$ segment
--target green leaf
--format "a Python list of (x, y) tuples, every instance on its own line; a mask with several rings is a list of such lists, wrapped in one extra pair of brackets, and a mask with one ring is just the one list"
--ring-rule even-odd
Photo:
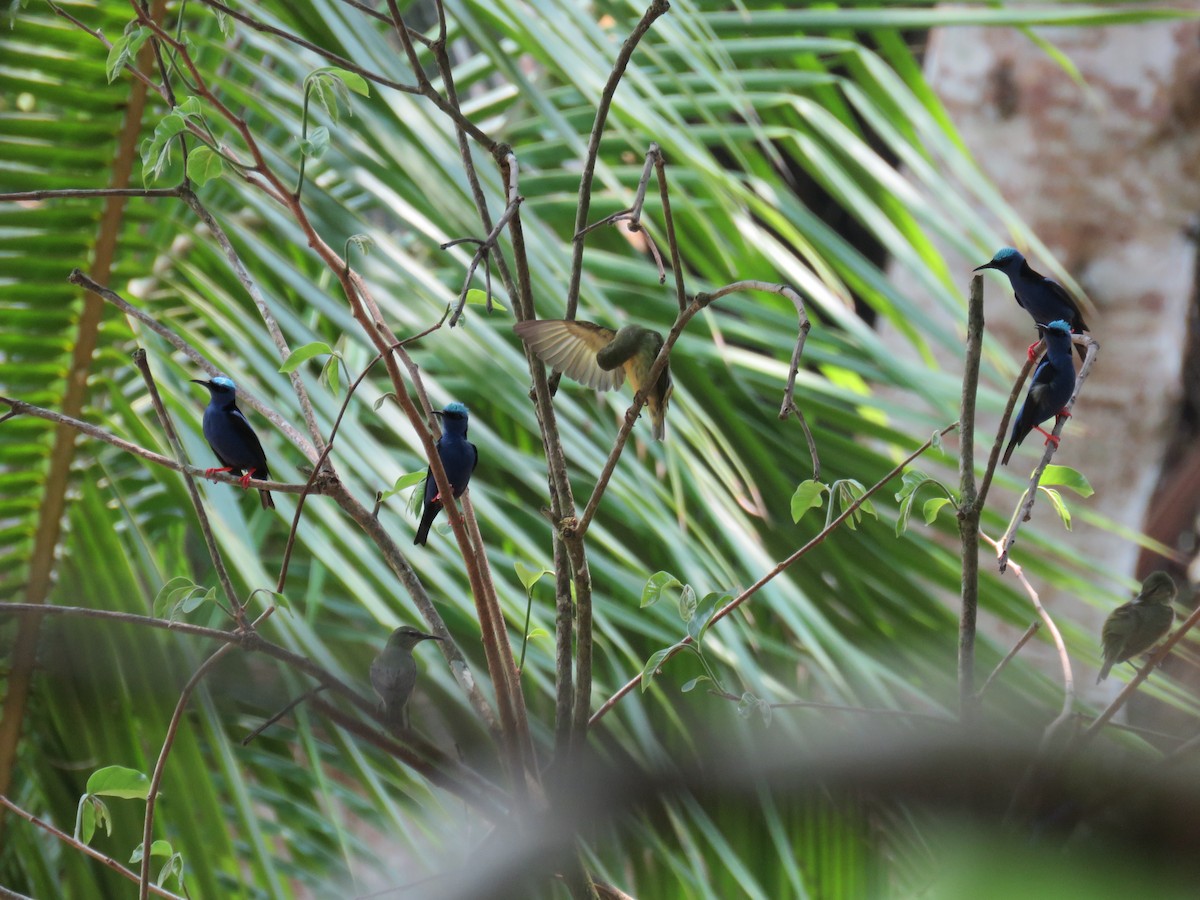
[(228, 14), (218, 10), (217, 17), (218, 26), (224, 38), (231, 39), (234, 35), (234, 31), (233, 22), (231, 18)]
[(333, 350), (326, 342), (315, 341), (294, 349), (278, 370), (281, 374), (288, 374), (296, 369), (305, 362), (314, 357), (325, 354), (334, 354)]
[[(469, 289), (466, 295), (466, 303), (469, 305), (482, 306), (486, 307), (488, 304), (488, 295), (485, 291), (477, 289)], [(505, 307), (498, 302), (493, 295), (491, 299), (491, 305), (492, 309), (502, 311), (507, 311)]]
[(328, 149), (330, 142), (330, 134), (326, 126), (318, 126), (311, 131), (308, 136), (300, 139), (300, 147), (303, 155), (312, 159), (319, 159)]
[(931, 525), (936, 519), (941, 508), (952, 502), (949, 498), (941, 497), (936, 497), (926, 501), (923, 506), (923, 516), (926, 524)]
[(687, 623), (687, 632), (698, 647), (711, 622), (713, 615), (722, 607), (734, 597), (728, 592), (710, 592), (701, 599), (697, 605), (695, 613)]
[(823, 504), (823, 494), (829, 489), (824, 483), (810, 479), (803, 482), (797, 487), (791, 499), (791, 514), (794, 524), (798, 522), (809, 509), (820, 508)]
[(89, 777), (86, 787), (87, 793), (94, 796), (108, 796), (129, 799), (144, 799), (149, 795), (150, 779), (140, 771), (120, 766), (109, 766), (97, 770)]
[(644, 693), (650, 685), (651, 681), (657, 673), (658, 668), (668, 655), (674, 650), (676, 645), (662, 649), (654, 653), (647, 661), (641, 672), (641, 680), (640, 684), (641, 692)]
[(514, 561), (514, 569), (519, 580), (523, 586), (527, 594), (531, 594), (533, 588), (544, 575), (554, 575), (553, 571), (545, 568), (538, 569), (534, 569), (525, 565), (520, 560)]
[(323, 72), (339, 79), (351, 91), (363, 97), (370, 97), (369, 82), (359, 74), (337, 67), (327, 67)]
[(930, 439), (930, 446), (932, 450), (943, 450), (943, 436), (940, 429), (934, 431)]
[(381, 494), (379, 498), (380, 503), (394, 496), (407, 489), (423, 482), (428, 474), (424, 471), (417, 471), (401, 475), (396, 481), (391, 489)]
[(187, 177), (198, 186), (220, 177), (224, 173), (225, 167), (223, 159), (209, 147), (201, 145), (190, 150), (188, 154), (186, 170)]
[(335, 352), (326, 362), (322, 368), (320, 377), (328, 386), (330, 393), (335, 397), (339, 394), (340, 380), (340, 368), (341, 358)]
[(682, 590), (678, 601), (678, 608), (680, 617), (684, 623), (690, 622), (693, 618), (697, 609), (697, 598), (694, 590), (690, 585), (685, 585)]
[(644, 587), (641, 598), (640, 608), (646, 608), (658, 602), (662, 598), (665, 591), (683, 587), (683, 584), (672, 575), (664, 571), (659, 571), (650, 577)]
[(736, 712), (743, 718), (749, 718), (756, 710), (763, 719), (764, 725), (769, 726), (772, 720), (773, 710), (770, 705), (750, 692), (745, 692), (739, 701)]
[(125, 65), (135, 56), (150, 34), (147, 29), (131, 22), (123, 35), (115, 40), (109, 50), (105, 66), (108, 82), (112, 83)]
[(394, 392), (387, 392), (375, 400), (372, 405), (374, 410), (378, 411), (389, 398), (395, 398)]
[(552, 637), (547, 630), (539, 627), (531, 630), (527, 636), (529, 640), (545, 637), (547, 638)]
[(691, 691), (699, 684), (703, 682), (712, 680), (708, 675), (701, 675), (687, 681), (680, 689), (682, 693), (687, 693)]
[(1039, 490), (1047, 495), (1063, 523), (1066, 530), (1071, 532), (1072, 528), (1072, 523), (1071, 514), (1060, 493), (1056, 490), (1039, 484)]
[(201, 589), (189, 592), (189, 594), (179, 605), (180, 611), (185, 614), (190, 613), (205, 603), (215, 603), (216, 599), (216, 590), (214, 586), (204, 593)]
[(170, 580), (159, 589), (152, 606), (154, 618), (165, 618), (175, 602), (170, 599), (175, 592), (182, 588), (194, 588), (199, 587), (186, 576), (176, 576)]
[[(357, 233), (348, 237), (346, 241), (346, 249), (348, 250), (351, 244), (364, 256), (368, 256), (371, 250), (375, 245), (375, 239), (368, 234), (362, 233)], [(348, 255), (348, 251), (345, 255)]]
[[(165, 856), (170, 857), (174, 852), (170, 841), (159, 839), (153, 841), (151, 845), (151, 856)], [(140, 863), (143, 857), (143, 845), (139, 843), (135, 848), (129, 861), (131, 864)]]
[(1086, 498), (1094, 495), (1094, 490), (1084, 475), (1076, 470), (1068, 466), (1050, 464), (1044, 469), (1040, 484), (1067, 488), (1081, 497)]
[(188, 118), (202, 118), (203, 114), (203, 106), (201, 100), (195, 96), (186, 96), (182, 102), (177, 103), (175, 110), (180, 114)]

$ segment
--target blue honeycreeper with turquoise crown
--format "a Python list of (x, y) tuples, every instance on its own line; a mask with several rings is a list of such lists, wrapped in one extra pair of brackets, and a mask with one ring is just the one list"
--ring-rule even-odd
[[(219, 376), (209, 381), (192, 379), (193, 383), (204, 385), (210, 391), (210, 401), (203, 414), (202, 426), (203, 434), (223, 467), (206, 469), (206, 475), (224, 471), (240, 477), (243, 489), (247, 488), (251, 477), (261, 480), (268, 480), (270, 475), (264, 451), (258, 438), (244, 415), (236, 404), (236, 385), (230, 378)], [(276, 508), (268, 491), (260, 489), (260, 498), (263, 509)]]
[[(436, 445), (446, 476), (452, 487), (454, 497), (459, 497), (466, 488), (478, 461), (478, 452), (476, 446), (467, 440), (469, 417), (468, 408), (460, 402), (451, 402), (441, 411), (434, 411), (434, 415), (440, 416), (442, 421), (442, 434)], [(425, 545), (433, 521), (444, 506), (430, 468), (425, 481), (422, 517), (414, 541), (414, 545)]]
[(1014, 450), (1033, 429), (1047, 436), (1046, 442), (1058, 444), (1059, 439), (1047, 433), (1038, 426), (1056, 415), (1070, 415), (1063, 409), (1073, 394), (1076, 383), (1076, 375), (1071, 354), (1072, 343), (1070, 326), (1065, 320), (1056, 320), (1045, 326), (1044, 335), (1047, 347), (1047, 353), (1036, 369), (1024, 403), (1014, 422), (1012, 435), (1003, 455), (1002, 464), (1007, 464)]
[[(1007, 275), (1018, 304), (1028, 312), (1038, 326), (1046, 326), (1057, 320), (1067, 321), (1073, 333), (1082, 333), (1089, 330), (1073, 297), (1057, 282), (1033, 270), (1020, 252), (1010, 247), (1005, 247), (995, 253), (993, 259), (973, 270), (994, 269)], [(1086, 348), (1076, 345), (1081, 360), (1086, 356)], [(1033, 359), (1034, 342), (1029, 349), (1029, 358)]]

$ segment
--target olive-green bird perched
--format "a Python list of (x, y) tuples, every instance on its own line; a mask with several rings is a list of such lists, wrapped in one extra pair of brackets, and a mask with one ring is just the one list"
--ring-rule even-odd
[(369, 673), (372, 686), (382, 702), (382, 714), (390, 728), (407, 727), (405, 708), (415, 686), (418, 670), (413, 655), (413, 648), (423, 640), (443, 640), (438, 636), (426, 633), (406, 624), (393, 631), (384, 649), (371, 664)]
[[(619, 388), (627, 376), (635, 393), (645, 389), (647, 376), (664, 343), (662, 335), (639, 325), (628, 324), (616, 331), (590, 322), (577, 320), (535, 320), (516, 323), (514, 330), (535, 354), (547, 364), (583, 385), (603, 391)], [(653, 436), (657, 441), (665, 438), (665, 416), (673, 387), (668, 364), (647, 392), (646, 403), (653, 425)]]
[(1133, 600), (1118, 607), (1106, 619), (1102, 632), (1103, 663), (1097, 679), (1097, 683), (1105, 679), (1114, 665), (1127, 661), (1149, 649), (1167, 635), (1174, 621), (1174, 612), (1171, 606), (1177, 595), (1176, 585), (1170, 575), (1163, 571), (1156, 571), (1145, 579), (1139, 593)]

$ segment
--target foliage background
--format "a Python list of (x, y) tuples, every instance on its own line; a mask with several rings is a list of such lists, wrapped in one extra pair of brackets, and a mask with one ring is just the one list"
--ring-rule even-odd
[[(933, 240), (981, 260), (1014, 238), (1039, 246), (976, 168), (920, 72), (923, 30), (960, 21), (1002, 24), (1136, 21), (1154, 11), (1063, 6), (983, 10), (754, 4), (753, 12), (682, 1), (649, 32), (619, 89), (600, 156), (593, 219), (628, 205), (650, 140), (664, 147), (689, 293), (745, 278), (792, 283), (805, 293), (813, 325), (797, 397), (816, 434), (825, 482), (851, 477), (869, 485), (957, 412), (959, 369), (937, 364), (934, 350), (960, 354), (966, 273), (948, 269)], [(788, 504), (795, 485), (813, 475), (797, 425), (775, 418), (796, 327), (788, 302), (755, 294), (726, 299), (698, 317), (673, 354), (675, 390), (665, 444), (649, 444), (643, 421), (618, 469), (589, 546), (597, 599), (596, 704), (684, 632), (671, 603), (638, 609), (642, 584), (661, 569), (704, 592), (744, 587), (816, 532), (818, 513), (792, 524)], [(184, 854), (192, 896), (296, 896), (411, 881), (456, 866), (483, 828), (387, 759), (302, 712), (246, 750), (236, 739), (304, 685), (266, 661), (234, 655), (206, 684), (171, 755), (159, 828)], [(842, 530), (708, 637), (705, 652), (727, 690), (776, 702), (794, 699), (953, 713), (958, 565), (949, 518), (895, 535), (895, 481), (856, 530)], [(642, 10), (627, 3), (447, 3), (460, 91), (473, 121), (512, 144), (522, 167), (523, 212), (539, 316), (561, 316), (581, 158), (596, 101), (618, 45)], [(312, 218), (331, 246), (364, 232), (376, 243), (360, 264), (397, 334), (417, 333), (435, 322), (460, 289), (467, 250), (440, 251), (440, 242), (480, 232), (447, 119), (422, 99), (375, 88), (331, 129), (329, 152), (309, 168), (305, 195)], [(911, 889), (931, 877), (925, 856), (894, 821), (884, 828), (845, 808), (775, 805), (767, 797), (747, 807), (681, 799), (605, 832), (592, 847), (595, 871), (640, 896), (849, 895)], [(12, 799), (68, 828), (88, 772), (108, 763), (150, 770), (179, 687), (203, 654), (190, 640), (61, 619), (47, 626)], [(544, 464), (511, 317), (470, 308), (465, 325), (424, 339), (415, 353), (435, 403), (466, 401), (482, 459), (471, 489), (511, 631), (518, 642), (527, 599), (512, 566), (550, 567)], [(34, 2), (0, 34), (0, 182), (5, 190), (104, 186), (130, 81), (106, 81), (102, 46)], [(143, 612), (173, 575), (213, 581), (179, 478), (85, 442), (78, 448), (53, 602)], [(182, 203), (130, 200), (111, 285), (181, 333), (240, 384), (298, 420), (294, 398), (253, 305)], [(0, 205), (0, 379), (4, 392), (54, 409), (62, 392), (80, 304), (65, 275), (87, 261), (100, 224), (94, 200)], [(330, 503), (308, 503), (284, 612), (271, 619), (271, 637), (358, 683), (391, 627), (417, 618), (372, 546)], [(339, 347), (353, 376), (370, 357), (333, 282), (286, 217), (255, 191), (227, 177), (202, 188), (295, 346), (321, 339)], [(193, 2), (184, 19), (198, 58), (285, 168), (297, 164), (302, 79), (322, 60), (236, 23), (226, 37), (211, 9)], [(210, 458), (198, 428), (203, 399), (187, 366), (161, 341), (107, 311), (90, 377), (90, 419), (145, 446), (165, 450), (128, 351), (145, 346), (193, 462)], [(703, 691), (678, 691), (702, 670), (687, 656), (605, 718), (601, 743), (640, 762), (693, 761), (715, 731), (752, 747), (768, 726)], [(0, 596), (20, 597), (39, 515), (50, 430), (21, 417), (1, 425)], [(658, 286), (652, 263), (616, 230), (588, 237), (581, 317), (611, 324), (631, 318), (665, 330), (675, 316), (672, 285)], [(406, 423), (371, 379), (350, 407), (335, 454), (362, 500), (426, 464)], [(411, 81), (387, 30), (342, 2), (258, 3), (247, 12), (398, 80)], [(21, 823), (6, 823), (0, 881), (38, 896), (121, 896), (128, 886)], [(294, 499), (279, 496), (277, 517), (223, 485), (205, 491), (234, 578), (248, 590), (272, 585)], [(629, 395), (597, 395), (565, 384), (556, 405), (577, 493), (590, 491)], [(438, 533), (410, 558), (477, 672), (484, 672), (476, 624), (452, 542)], [(474, 763), (488, 765), (474, 720), (437, 654), (428, 651), (414, 716), (422, 729), (460, 742)], [(1045, 516), (1023, 537), (1029, 570), (1046, 583), (1111, 600)], [(991, 701), (1000, 721), (1044, 723), (1057, 709), (1056, 685), (1018, 663)], [(535, 730), (546, 739), (553, 713), (552, 638), (532, 637), (523, 678)], [(769, 723), (772, 738), (807, 747), (814, 723), (852, 740), (853, 725), (780, 709)], [(982, 594), (989, 613), (1021, 627), (1032, 617), (1021, 596), (989, 574)], [(113, 834), (94, 843), (120, 859), (140, 836), (141, 804), (116, 804)], [(998, 411), (1015, 367), (989, 342), (980, 403)], [(112, 38), (130, 17), (125, 4), (61, 4)], [(301, 481), (297, 454), (258, 420), (275, 474)], [(341, 400), (312, 363), (305, 374), (326, 428)], [(937, 307), (931, 316), (883, 275), (887, 261), (904, 269)], [(535, 588), (531, 628), (553, 634), (552, 590)], [(402, 544), (415, 521), (396, 497), (380, 513)], [(1095, 661), (1093, 638), (1062, 623), (1079, 658)], [(979, 668), (987, 671), (1008, 647), (983, 635)], [(488, 159), (480, 157), (494, 211), (502, 195)], [(884, 319), (906, 352), (876, 335)], [(151, 105), (143, 134), (165, 110)], [(1054, 566), (1039, 551), (1054, 542)]]

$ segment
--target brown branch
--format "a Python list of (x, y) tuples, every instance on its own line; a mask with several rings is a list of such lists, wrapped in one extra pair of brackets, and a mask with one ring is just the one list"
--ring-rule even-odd
[[(26, 414), (68, 427), (157, 465), (196, 477), (205, 478), (217, 482), (241, 486), (241, 479), (228, 473), (213, 471), (183, 463), (141, 447), (85, 422), (12, 398), (0, 396), (0, 403), (10, 407), (10, 413), (0, 418), (0, 422), (15, 415)], [(255, 479), (248, 481), (249, 488), (285, 493), (303, 493), (306, 485)], [(330, 493), (329, 486), (320, 485), (311, 492)]]
[[(1045, 624), (1051, 635), (1058, 653), (1064, 684), (1064, 697), (1061, 712), (1044, 731), (1042, 745), (1047, 747), (1051, 738), (1062, 724), (1071, 719), (1075, 696), (1075, 688), (1072, 668), (1066, 646), (1059, 630), (1041, 602), (1037, 592), (1026, 577), (1021, 566), (1009, 560), (1009, 565), (1024, 588), (1041, 621)], [(980, 531), (980, 537), (1000, 553), (1001, 544)]]
[[(164, 339), (191, 360), (211, 377), (223, 374), (197, 350), (146, 312), (131, 304), (114, 291), (94, 281), (76, 268), (68, 277), (68, 281), (82, 287), (136, 319)], [(264, 416), (291, 440), (312, 462), (319, 455), (312, 443), (278, 413), (268, 407), (251, 392), (239, 386), (238, 399)]]
[[(1008, 552), (1015, 541), (1017, 532), (1022, 522), (1029, 520), (1036, 499), (1037, 489), (1044, 471), (1057, 449), (1058, 441), (1048, 439), (1041, 459), (1031, 476), (1021, 503), (1000, 540), (998, 554), (999, 570), (1002, 574), (1007, 566)], [(1065, 412), (1069, 413), (1073, 407), (1098, 353), (1100, 344), (1089, 335), (1073, 335), (1073, 343), (1084, 345), (1087, 350), (1085, 358), (1077, 377), (1075, 387), (1070, 399), (1064, 408)], [(1059, 438), (1067, 420), (1067, 416), (1058, 416), (1052, 434), (1055, 439)]]
[(421, 94), (420, 87), (396, 82), (361, 66), (297, 35), (255, 19), (216, 0), (198, 0), (202, 4), (219, 11), (261, 33), (269, 34), (310, 51), (339, 67), (355, 73), (368, 80), (399, 92), (410, 94)]
[[(933, 440), (932, 436), (855, 500), (817, 534), (796, 551), (777, 565), (715, 613), (710, 621), (710, 626), (730, 614), (780, 574), (821, 543), (846, 520), (856, 512), (862, 504), (900, 473), (912, 462), (932, 446)], [(641, 682), (640, 674), (630, 680), (603, 704), (592, 716), (589, 724), (593, 725)], [(685, 647), (694, 642), (689, 635), (677, 643), (663, 660), (663, 665)], [(937, 432), (937, 436), (941, 437), (958, 427), (957, 421)]]
[(965, 723), (974, 720), (978, 713), (978, 699), (975, 689), (975, 641), (977, 624), (979, 565), (979, 521), (982, 509), (978, 506), (975, 476), (975, 415), (984, 326), (982, 277), (977, 274), (972, 279), (969, 292), (966, 352), (960, 402), (960, 450), (959, 457), (960, 495), (957, 512), (960, 546), (961, 579), (957, 677), (959, 689), (960, 716)]
[[(138, 874), (127, 868), (114, 859), (103, 854), (93, 848), (20, 807), (3, 795), (0, 795), (0, 805), (13, 813), (47, 832), (65, 844), (93, 858), (124, 877), (136, 883), (140, 882)], [(171, 900), (185, 900), (185, 898), (152, 884), (149, 890), (156, 895)]]
[[(254, 303), (282, 360), (286, 361), (291, 354), (290, 348), (275, 317), (257, 284), (250, 274), (223, 228), (190, 188), (184, 188), (181, 193), (182, 198), (208, 228), (225, 255), (236, 277)], [(294, 370), (288, 375), (314, 446), (319, 451), (323, 446), (322, 437), (311, 402), (299, 371)]]
[[(229, 610), (217, 603), (226, 614), (235, 619), (240, 627), (245, 625), (243, 607), (234, 589), (216, 543), (208, 518), (193, 477), (185, 471), (183, 476), (186, 489), (192, 502), (203, 537), (215, 570), (229, 603)], [(144, 349), (138, 347), (133, 354), (134, 362), (142, 376), (160, 424), (176, 458), (181, 463), (185, 463), (186, 456), (178, 435), (162, 401)]]
[[(36, 611), (39, 615), (90, 618), (163, 630), (209, 639), (250, 652), (262, 653), (310, 677), (380, 725), (386, 724), (380, 715), (376, 704), (366, 699), (324, 668), (307, 658), (263, 638), (256, 631), (240, 630), (227, 631), (135, 614), (88, 608), (12, 603), (0, 603), (0, 615), (25, 613)], [(407, 763), (414, 760), (421, 765), (417, 770), (432, 781), (473, 804), (480, 799), (468, 786), (432, 769), (410, 750), (359, 722), (348, 728), (344, 703), (338, 706), (339, 717), (330, 716), (338, 725)], [(505, 796), (500, 790), (461, 764), (426, 745), (421, 751), (498, 799)], [(313, 701), (316, 709), (319, 701)]]
[[(573, 234), (577, 234), (586, 228), (595, 169), (601, 140), (608, 115), (617, 89), (635, 49), (654, 22), (669, 10), (669, 3), (665, 0), (653, 0), (620, 49), (598, 103), (584, 161), (579, 190), (576, 217)], [(575, 319), (582, 275), (584, 243), (580, 240), (574, 242), (567, 298), (565, 319)]]
[(662, 155), (658, 144), (652, 142), (647, 150), (643, 170), (636, 189), (633, 205), (584, 227), (573, 236), (573, 242), (582, 241), (587, 234), (604, 226), (615, 224), (619, 221), (628, 221), (629, 230), (636, 233), (641, 230), (640, 220), (642, 215), (647, 187), (656, 162)]
[[(660, 199), (668, 245), (670, 251), (679, 311), (685, 310), (687, 304), (684, 281), (684, 273), (671, 208), (665, 169), (665, 158), (660, 151), (655, 161), (656, 174), (660, 190)], [(810, 448), (813, 446), (810, 435)]]
[[(155, 805), (168, 757), (190, 696), (203, 677), (226, 655), (236, 649), (234, 644), (225, 644), (208, 657), (195, 671), (182, 690), (169, 724), (151, 779), (146, 801), (146, 810), (144, 819), (139, 898), (145, 900), (149, 896), (151, 852)], [(270, 614), (274, 608), (268, 608), (258, 621)]]
[(174, 188), (146, 189), (142, 188), (61, 189), (9, 192), (0, 192), (0, 202), (16, 202), (50, 200), (68, 198), (135, 197), (147, 198), (170, 197), (179, 197), (183, 189), (182, 185)]
[[(466, 304), (467, 295), (476, 270), (481, 262), (489, 261), (491, 252), (495, 249), (500, 234), (516, 213), (519, 206), (524, 199), (518, 192), (519, 169), (515, 157), (510, 153), (508, 157), (508, 202), (504, 211), (485, 238), (481, 240), (469, 239), (461, 239), (442, 244), (440, 248), (444, 250), (455, 244), (468, 240), (479, 245), (467, 269), (458, 301), (450, 318), (450, 327), (454, 327), (460, 319)], [(490, 313), (492, 309), (492, 301), (489, 277), (489, 289), (487, 295), (487, 308)]]

